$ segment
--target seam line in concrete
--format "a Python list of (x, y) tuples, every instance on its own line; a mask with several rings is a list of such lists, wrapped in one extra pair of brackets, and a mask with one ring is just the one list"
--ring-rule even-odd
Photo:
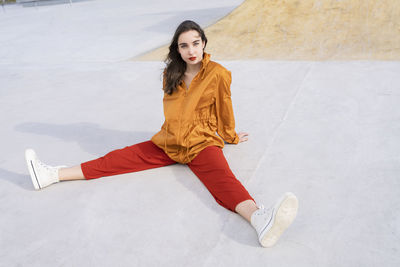
[(276, 140), (277, 134), (282, 126), (286, 120), (288, 116), (288, 115), (293, 108), (297, 100), (301, 90), (303, 87), (304, 83), (307, 79), (312, 71), (313, 67), (315, 63), (312, 63), (311, 65), (304, 76), (303, 80), (302, 81), (297, 89), (295, 94), (287, 108), (282, 119), (281, 120), (277, 125), (273, 131), (272, 137), (270, 141), (266, 147), (265, 151), (258, 162), (255, 168), (253, 173), (250, 177), (246, 182), (246, 186), (248, 184), (250, 180), (254, 177), (261, 165), (264, 161), (270, 149)]

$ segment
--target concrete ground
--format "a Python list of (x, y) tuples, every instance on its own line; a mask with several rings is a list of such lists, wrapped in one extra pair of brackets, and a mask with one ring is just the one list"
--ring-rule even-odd
[(400, 82), (400, 62), (377, 61), (218, 61), (232, 71), (232, 94), (237, 130), (250, 132), (249, 141), (236, 145), (226, 145), (224, 153), (233, 171), (259, 204), (269, 205), (285, 191), (292, 191), (299, 197), (300, 205), (297, 219), (272, 249), (259, 247), (255, 232), (244, 219), (218, 205), (207, 190), (186, 165), (178, 165), (89, 181), (63, 182), (39, 191), (33, 189), (24, 160), (24, 150), (31, 146), (46, 164), (71, 166), (101, 156), (111, 150), (147, 140), (160, 129), (163, 122), (161, 80), (162, 62), (129, 61), (135, 56), (168, 42), (178, 23), (185, 19), (192, 19), (204, 26), (210, 25), (240, 4), (237, 0), (207, 1), (113, 0), (87, 1), (47, 1), (34, 5), (6, 5), (0, 13), (0, 121), (1, 129), (0, 188), (0, 266), (352, 266), (399, 266), (400, 262)]

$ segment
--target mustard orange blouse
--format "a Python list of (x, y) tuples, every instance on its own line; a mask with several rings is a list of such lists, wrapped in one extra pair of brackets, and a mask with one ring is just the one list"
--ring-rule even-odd
[(211, 54), (204, 53), (201, 68), (197, 75), (193, 79), (188, 89), (183, 81), (171, 95), (164, 93), (163, 102), (165, 121), (162, 126), (160, 131), (151, 138), (152, 142), (163, 150), (172, 159), (177, 162), (184, 164), (188, 163), (194, 159), (203, 149), (209, 146), (213, 146), (224, 147), (224, 140), (228, 143), (236, 144), (240, 141), (235, 129), (235, 122), (231, 99), (230, 85), (231, 83), (231, 72), (226, 69), (221, 65), (213, 61), (210, 61)]

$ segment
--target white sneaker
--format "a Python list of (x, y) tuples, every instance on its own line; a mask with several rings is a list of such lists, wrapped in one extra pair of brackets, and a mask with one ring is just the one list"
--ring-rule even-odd
[(292, 193), (288, 192), (283, 195), (276, 203), (273, 207), (266, 209), (261, 205), (258, 210), (253, 213), (251, 217), (251, 224), (255, 229), (257, 233), (260, 244), (264, 247), (270, 247), (274, 245), (282, 234), (289, 226), (292, 223), (296, 216), (298, 208), (298, 201), (296, 196)]
[(66, 167), (64, 166), (51, 167), (43, 163), (38, 159), (36, 154), (33, 149), (27, 149), (25, 152), (25, 156), (32, 182), (36, 190), (38, 190), (55, 183), (59, 182), (58, 170), (62, 167)]

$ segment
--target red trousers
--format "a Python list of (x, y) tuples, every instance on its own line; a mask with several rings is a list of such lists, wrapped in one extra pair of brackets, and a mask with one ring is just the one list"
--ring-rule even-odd
[[(209, 146), (203, 150), (187, 165), (206, 187), (218, 203), (224, 207), (234, 212), (236, 205), (245, 200), (254, 200), (249, 194), (240, 181), (236, 179), (229, 166), (223, 154), (222, 149), (216, 146)], [(165, 166), (177, 163), (166, 155), (163, 150), (158, 147), (151, 141), (144, 142), (113, 151), (100, 158), (80, 164), (85, 178), (90, 179), (138, 171)]]

